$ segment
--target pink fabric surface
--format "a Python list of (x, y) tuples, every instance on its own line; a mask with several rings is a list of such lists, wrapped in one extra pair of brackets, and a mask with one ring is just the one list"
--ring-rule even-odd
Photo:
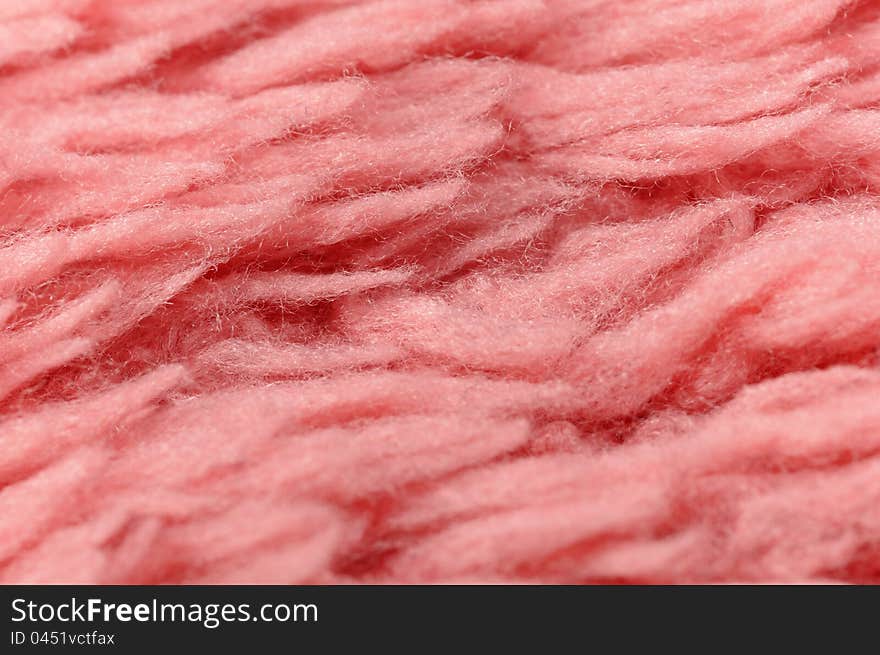
[(880, 582), (880, 1), (861, 0), (1, 0), (0, 5), (0, 581), (9, 583)]

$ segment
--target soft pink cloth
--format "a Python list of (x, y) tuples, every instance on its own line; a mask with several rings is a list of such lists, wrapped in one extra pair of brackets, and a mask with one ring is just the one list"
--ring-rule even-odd
[(0, 0), (0, 581), (89, 583), (608, 582), (880, 581), (880, 2), (869, 0)]

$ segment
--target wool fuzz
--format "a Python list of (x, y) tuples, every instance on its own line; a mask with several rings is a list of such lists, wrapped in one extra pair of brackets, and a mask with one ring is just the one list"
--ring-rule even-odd
[(0, 581), (18, 583), (880, 582), (880, 1), (859, 0), (1, 0), (0, 5)]

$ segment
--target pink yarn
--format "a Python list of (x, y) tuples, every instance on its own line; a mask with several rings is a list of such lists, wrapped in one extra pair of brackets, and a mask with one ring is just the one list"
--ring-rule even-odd
[(880, 2), (868, 0), (1, 0), (0, 10), (0, 581), (7, 583), (772, 582), (807, 581), (880, 582)]

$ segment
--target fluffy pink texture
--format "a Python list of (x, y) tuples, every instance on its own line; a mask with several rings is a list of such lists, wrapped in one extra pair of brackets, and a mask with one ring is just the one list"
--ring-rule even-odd
[(847, 0), (1, 0), (0, 5), (0, 582), (105, 583), (563, 582), (880, 581), (880, 2)]

